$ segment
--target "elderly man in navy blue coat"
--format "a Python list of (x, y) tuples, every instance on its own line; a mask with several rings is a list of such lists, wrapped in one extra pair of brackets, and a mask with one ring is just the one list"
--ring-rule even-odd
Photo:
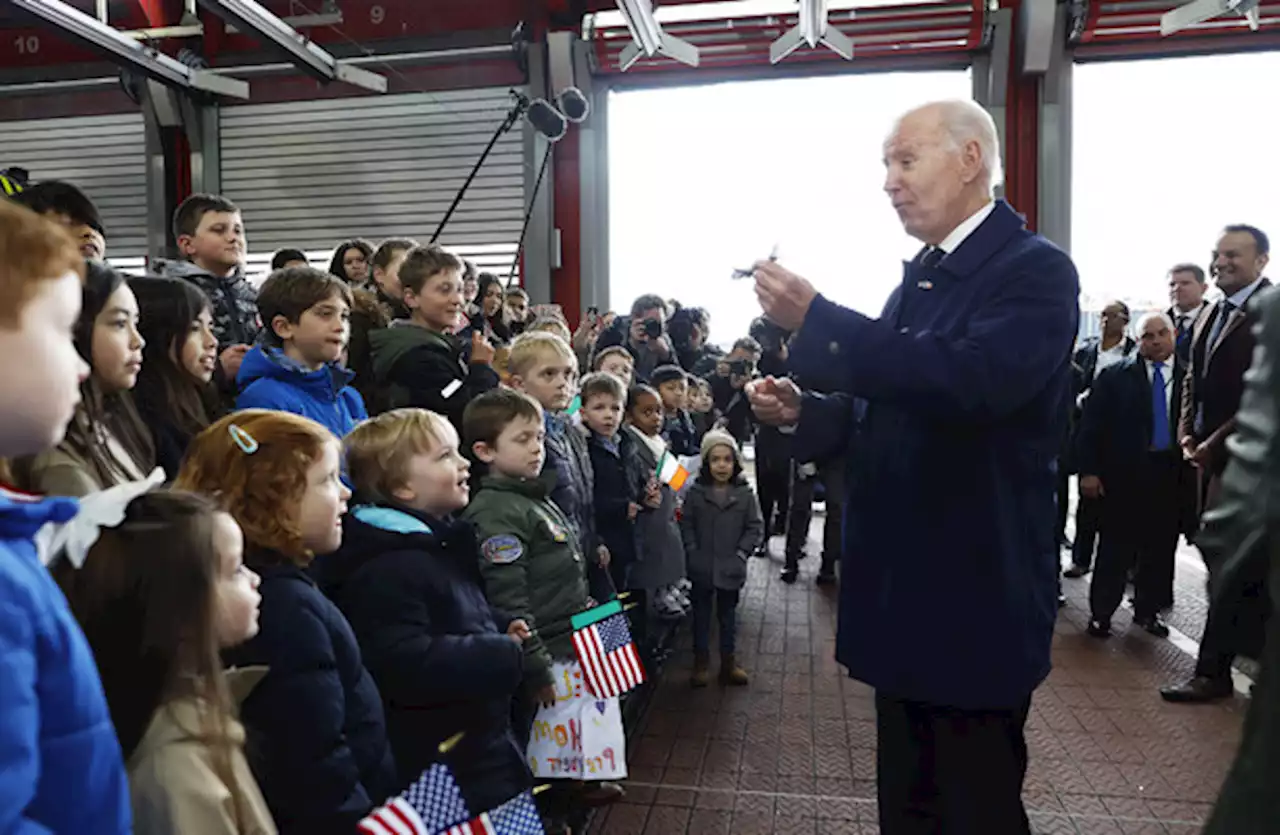
[[(842, 450), (849, 455), (837, 660), (876, 690), (880, 827), (882, 835), (1024, 835), (1031, 830), (1020, 797), (1027, 761), (1024, 728), (1032, 693), (1050, 670), (1050, 644), (1056, 615), (1058, 558), (1054, 539), (1056, 462), (1070, 395), (1070, 352), (1078, 324), (1078, 276), (1069, 256), (1025, 227), (1023, 218), (991, 195), (1000, 153), (993, 120), (973, 102), (930, 104), (901, 117), (885, 145), (886, 190), (907, 232), (927, 245), (910, 263), (878, 320), (840, 306), (821, 296), (808, 281), (769, 261), (756, 264), (756, 290), (766, 315), (783, 327), (800, 329), (790, 353), (796, 382), (766, 378), (749, 386), (753, 407), (764, 422), (797, 427), (796, 460), (823, 460)], [(807, 386), (835, 394), (801, 392)]]

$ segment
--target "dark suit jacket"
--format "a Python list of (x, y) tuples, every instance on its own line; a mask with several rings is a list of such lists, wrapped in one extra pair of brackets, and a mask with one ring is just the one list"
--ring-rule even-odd
[[(1235, 418), (1244, 388), (1244, 374), (1252, 362), (1255, 340), (1251, 327), (1256, 319), (1253, 303), (1270, 284), (1265, 278), (1244, 309), (1232, 312), (1215, 347), (1209, 352), (1207, 342), (1215, 321), (1222, 313), (1222, 300), (1217, 301), (1197, 322), (1193, 331), (1192, 360), (1184, 389), (1178, 437), (1192, 436), (1198, 443), (1209, 442), (1211, 453), (1210, 476), (1219, 475), (1226, 466), (1227, 456), (1225, 441), (1235, 429)], [(1204, 430), (1198, 434), (1193, 431), (1196, 412), (1201, 406), (1204, 411)]]
[[(1212, 304), (1204, 303), (1200, 308), (1195, 318), (1191, 322), (1192, 337), (1184, 342), (1180, 339), (1176, 344), (1176, 353), (1183, 363), (1189, 365), (1191, 360), (1191, 344), (1197, 331), (1197, 326), (1212, 309)], [(1180, 315), (1176, 307), (1172, 306), (1164, 311), (1174, 324), (1176, 335), (1178, 319)]]
[[(1057, 613), (1056, 470), (1071, 395), (1070, 348), (1078, 329), (1078, 275), (1069, 257), (1050, 242), (1026, 230), (1023, 219), (1001, 200), (982, 224), (935, 267), (911, 262), (878, 320), (817, 297), (790, 352), (792, 371), (809, 386), (839, 394), (805, 396), (795, 443), (796, 460), (809, 461), (843, 450), (848, 454), (837, 656), (850, 674), (890, 696), (967, 709), (1008, 709), (1023, 703), (1050, 670), (1050, 642)], [(957, 598), (972, 601), (966, 617), (940, 631), (919, 613), (952, 609)]]
[[(1137, 355), (1106, 369), (1094, 381), (1091, 393), (1085, 402), (1077, 439), (1076, 459), (1082, 475), (1094, 475), (1100, 477), (1105, 495), (1106, 516), (1109, 525), (1122, 524), (1129, 519), (1147, 519), (1149, 515), (1141, 512), (1152, 495), (1144, 475), (1152, 439), (1152, 389), (1144, 359)], [(1187, 530), (1195, 518), (1194, 473), (1188, 464), (1177, 473), (1181, 502), (1169, 511), (1181, 530)], [(1169, 401), (1171, 453), (1180, 459), (1176, 432), (1185, 370), (1175, 354), (1173, 368), (1165, 371), (1173, 386)]]
[[(1259, 351), (1248, 373), (1238, 419), (1239, 431), (1230, 439), (1232, 457), (1223, 477), (1221, 502), (1205, 514), (1204, 529), (1197, 542), (1209, 566), (1213, 604), (1241, 609), (1239, 596), (1244, 588), (1255, 584), (1270, 571), (1271, 610), (1280, 607), (1280, 504), (1276, 501), (1280, 487), (1280, 377), (1280, 294), (1270, 293), (1255, 306), (1259, 320)], [(1280, 814), (1280, 707), (1276, 674), (1280, 669), (1280, 617), (1271, 615), (1261, 661), (1263, 673), (1253, 692), (1237, 756), (1205, 831), (1205, 835), (1274, 835)]]

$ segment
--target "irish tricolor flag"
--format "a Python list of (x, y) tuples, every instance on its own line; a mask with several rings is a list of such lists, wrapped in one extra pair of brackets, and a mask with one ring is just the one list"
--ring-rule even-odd
[(661, 482), (667, 484), (674, 491), (679, 491), (689, 476), (688, 472), (680, 463), (677, 457), (666, 451), (658, 462), (656, 476)]

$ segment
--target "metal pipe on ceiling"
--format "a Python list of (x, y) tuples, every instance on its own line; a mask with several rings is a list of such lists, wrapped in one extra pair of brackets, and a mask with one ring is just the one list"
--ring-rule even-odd
[[(374, 54), (342, 59), (344, 63), (359, 65), (395, 65), (416, 62), (507, 55), (511, 53), (511, 47), (505, 44), (484, 46), (449, 48), (380, 55)], [(41, 81), (0, 84), (0, 97), (82, 91), (119, 85), (118, 76)], [(298, 69), (294, 64), (281, 62), (222, 67), (209, 70), (219, 75), (246, 76), (296, 73)]]

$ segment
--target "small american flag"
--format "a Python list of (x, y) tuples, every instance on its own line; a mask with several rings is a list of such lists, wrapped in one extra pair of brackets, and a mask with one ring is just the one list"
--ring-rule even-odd
[(645, 672), (633, 641), (620, 603), (615, 600), (574, 616), (572, 620), (574, 631), (572, 638), (587, 687), (594, 696), (601, 699), (615, 697), (636, 687), (645, 681)]
[(364, 835), (545, 835), (530, 793), (526, 792), (495, 810), (472, 817), (448, 767), (438, 763), (433, 765), (406, 791), (369, 815), (356, 828)]

